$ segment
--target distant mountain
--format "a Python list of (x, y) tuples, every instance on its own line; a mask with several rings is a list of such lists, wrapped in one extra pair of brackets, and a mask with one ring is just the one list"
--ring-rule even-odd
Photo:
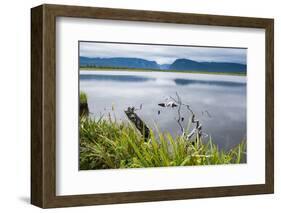
[(159, 65), (160, 69), (163, 70), (169, 70), (170, 64), (163, 64)]
[(179, 70), (177, 71), (184, 70), (196, 71), (217, 72), (246, 72), (247, 67), (243, 64), (236, 63), (216, 62), (199, 62), (187, 59), (177, 59), (170, 65), (169, 69), (172, 70)]
[(146, 69), (167, 70), (186, 71), (221, 72), (235, 72), (242, 73), (246, 72), (247, 66), (244, 64), (235, 63), (221, 62), (200, 62), (188, 59), (177, 59), (171, 64), (159, 64), (156, 62), (138, 58), (121, 57), (107, 58), (94, 58), (80, 56), (80, 67), (90, 67), (117, 68)]
[(159, 65), (154, 61), (144, 60), (146, 59), (134, 58), (117, 57), (113, 58), (96, 58), (80, 57), (80, 66), (87, 66), (104, 67), (123, 68), (145, 69), (160, 69)]

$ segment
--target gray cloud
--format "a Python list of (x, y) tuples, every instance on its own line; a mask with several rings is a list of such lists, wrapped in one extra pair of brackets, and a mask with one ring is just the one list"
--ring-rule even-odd
[(205, 61), (212, 62), (210, 61), (223, 62), (230, 62), (241, 63), (246, 64), (246, 59), (247, 49), (238, 48), (227, 48), (205, 47), (183, 46), (152, 45), (134, 44), (107, 43), (87, 42), (80, 42), (80, 56), (93, 57), (107, 58), (114, 57), (125, 57), (142, 58), (148, 60), (155, 61), (159, 64), (171, 63), (175, 60), (179, 58), (185, 58), (198, 61)]

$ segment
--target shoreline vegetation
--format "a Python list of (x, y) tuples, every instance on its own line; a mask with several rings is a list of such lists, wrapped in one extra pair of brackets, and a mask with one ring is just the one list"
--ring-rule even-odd
[(79, 107), (79, 116), (87, 116), (89, 115), (89, 111), (87, 99), (87, 96), (85, 92), (80, 92), (79, 98), (80, 102)]
[[(139, 131), (131, 122), (117, 122), (114, 116), (96, 118), (92, 118), (85, 113), (80, 116), (79, 131), (80, 136), (79, 143), (80, 154), (79, 157), (79, 164), (80, 170), (103, 169), (134, 168), (162, 167), (173, 166), (217, 165), (220, 164), (237, 164), (246, 162), (246, 141), (244, 140), (236, 146), (227, 151), (219, 149), (217, 145), (212, 141), (211, 136), (207, 142), (203, 142), (198, 133), (193, 140), (182, 136), (172, 137), (170, 133), (158, 130), (155, 134), (151, 129), (148, 138), (143, 137), (144, 134)], [(80, 99), (80, 103), (87, 103), (87, 97), (86, 93), (81, 92)]]
[(205, 71), (187, 70), (169, 70), (153, 69), (149, 69), (131, 68), (113, 67), (103, 67), (85, 66), (80, 66), (79, 69), (85, 71), (125, 71), (144, 72), (156, 72), (181, 73), (203, 74), (208, 74), (213, 75), (211, 74), (218, 75), (225, 75), (242, 76), (246, 76), (246, 71), (244, 72), (221, 72)]
[(170, 72), (179, 73), (187, 74), (185, 73), (199, 74), (218, 75), (226, 75), (241, 76), (245, 76), (248, 74), (245, 72), (213, 72), (190, 70), (170, 70), (152, 69), (138, 69), (140, 68), (135, 69), (131, 68), (113, 67), (98, 67), (84, 66), (80, 66), (80, 70), (92, 72), (95, 71), (123, 71), (142, 72), (165, 72), (172, 73)]

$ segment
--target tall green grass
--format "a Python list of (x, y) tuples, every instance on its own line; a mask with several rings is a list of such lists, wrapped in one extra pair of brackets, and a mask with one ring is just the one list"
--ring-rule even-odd
[(95, 169), (131, 168), (156, 167), (179, 166), (202, 165), (228, 164), (245, 162), (246, 141), (242, 141), (240, 144), (228, 151), (219, 150), (218, 146), (214, 144), (211, 138), (205, 143), (198, 139), (193, 141), (189, 141), (181, 136), (173, 138), (170, 133), (158, 131), (157, 136), (152, 130), (149, 139), (146, 143), (142, 136), (134, 126), (129, 123), (118, 123), (112, 120), (107, 120), (103, 119), (95, 120), (84, 116), (80, 118), (80, 169), (84, 170)]
[(81, 91), (80, 92), (80, 98), (79, 96), (80, 102), (81, 104), (86, 103), (87, 103), (87, 94), (85, 92)]

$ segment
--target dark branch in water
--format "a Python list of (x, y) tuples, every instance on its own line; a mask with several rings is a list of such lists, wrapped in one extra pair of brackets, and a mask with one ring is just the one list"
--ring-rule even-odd
[(178, 104), (178, 117), (177, 122), (180, 127), (182, 134), (183, 136), (184, 134), (184, 129), (181, 123), (182, 118), (181, 113), (182, 102), (180, 97), (179, 97), (178, 93), (176, 93), (177, 99), (176, 101), (174, 98), (170, 97), (173, 100)]
[[(133, 107), (128, 107), (127, 111), (126, 109), (125, 112), (125, 113), (130, 121), (131, 121), (140, 132), (143, 136), (145, 141), (147, 141), (150, 135), (150, 131), (146, 124), (142, 121), (140, 117), (135, 113), (136, 109)], [(141, 107), (140, 108), (141, 110)]]
[(163, 103), (159, 103), (158, 105), (162, 107), (172, 107), (173, 108), (178, 106), (175, 102), (169, 101), (171, 102)]

